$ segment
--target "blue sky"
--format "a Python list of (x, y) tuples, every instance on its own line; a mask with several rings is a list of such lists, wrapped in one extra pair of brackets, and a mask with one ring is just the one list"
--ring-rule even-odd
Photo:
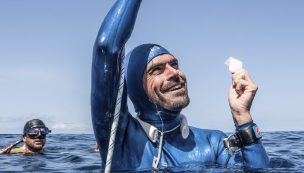
[[(259, 87), (251, 112), (254, 120), (263, 131), (296, 130), (304, 130), (303, 126), (304, 118), (303, 110), (304, 84), (303, 77), (304, 73), (303, 62), (304, 28), (303, 11), (304, 1), (298, 0), (262, 0), (250, 1), (234, 0), (230, 1), (220, 0), (195, 0), (189, 1), (163, 0), (143, 1), (133, 33), (126, 46), (127, 51), (140, 44), (149, 42), (161, 44), (169, 50), (179, 59), (181, 68), (187, 74), (191, 103), (183, 112), (188, 118), (189, 124), (202, 128), (218, 129), (232, 132), (234, 128), (227, 99), (227, 94), (231, 79), (224, 62), (230, 56), (236, 57), (243, 61), (245, 67), (250, 73), (252, 78)], [(33, 118), (40, 118), (56, 133), (92, 133), (90, 110), (90, 77), (92, 49), (97, 32), (104, 17), (114, 2), (113, 0), (69, 0), (65, 1), (59, 0), (46, 1), (32, 0), (23, 1), (11, 0), (0, 1), (0, 133), (21, 133), (25, 122)]]

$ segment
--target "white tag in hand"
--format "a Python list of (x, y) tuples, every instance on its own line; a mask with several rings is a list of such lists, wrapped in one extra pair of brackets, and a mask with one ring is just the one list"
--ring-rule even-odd
[(238, 70), (242, 68), (243, 68), (243, 63), (239, 60), (235, 58), (231, 57), (230, 57), (225, 61), (225, 65), (227, 65), (229, 69), (230, 72), (233, 73)]

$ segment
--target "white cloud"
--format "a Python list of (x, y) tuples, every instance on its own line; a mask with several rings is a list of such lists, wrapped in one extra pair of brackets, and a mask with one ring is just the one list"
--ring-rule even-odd
[(65, 129), (69, 130), (74, 129), (82, 129), (86, 128), (84, 124), (78, 123), (58, 123), (54, 124), (50, 127), (53, 129), (60, 130)]

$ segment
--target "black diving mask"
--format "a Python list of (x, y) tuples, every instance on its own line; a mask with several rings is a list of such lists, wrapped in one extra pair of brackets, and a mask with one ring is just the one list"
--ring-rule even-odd
[(28, 130), (27, 135), (29, 138), (34, 139), (45, 139), (45, 138), (48, 133), (52, 133), (50, 132), (52, 131), (45, 127), (43, 128), (32, 128)]

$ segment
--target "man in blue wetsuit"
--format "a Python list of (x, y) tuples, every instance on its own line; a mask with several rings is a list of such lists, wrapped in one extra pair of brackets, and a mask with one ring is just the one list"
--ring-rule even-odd
[[(257, 127), (253, 122), (250, 113), (250, 107), (257, 89), (256, 85), (252, 82), (247, 72), (242, 69), (232, 74), (233, 82), (229, 92), (229, 102), (236, 127), (236, 133), (227, 138), (223, 132), (216, 130), (206, 130), (188, 126), (186, 118), (180, 111), (190, 103), (187, 90), (187, 81), (185, 76), (179, 68), (177, 59), (166, 49), (156, 44), (145, 44), (137, 47), (128, 54), (125, 61), (126, 77), (122, 96), (120, 114), (112, 163), (112, 171), (136, 171), (177, 167), (187, 163), (212, 163), (230, 167), (241, 166), (248, 168), (262, 168), (267, 167), (269, 160), (264, 148), (261, 143)], [(99, 144), (103, 170), (105, 165), (116, 99), (119, 90), (120, 66), (124, 52), (124, 47), (133, 29), (141, 0), (118, 0), (105, 18), (95, 42), (92, 67), (92, 86), (91, 97), (92, 119), (95, 136)], [(132, 101), (137, 114), (134, 118), (128, 111), (127, 104), (127, 94)], [(238, 152), (233, 152), (235, 148), (239, 148)]]

